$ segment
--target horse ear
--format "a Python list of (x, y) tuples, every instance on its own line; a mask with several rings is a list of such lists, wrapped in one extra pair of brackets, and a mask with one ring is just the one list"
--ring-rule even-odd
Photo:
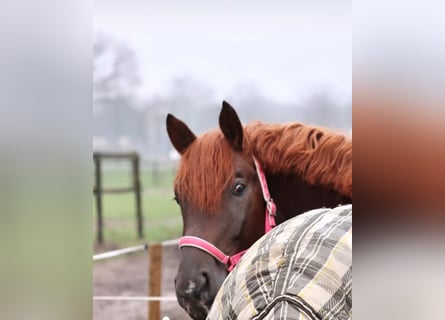
[(220, 128), (228, 141), (236, 151), (242, 151), (243, 135), (243, 128), (241, 122), (238, 117), (237, 113), (231, 105), (224, 100), (222, 104), (222, 109), (219, 116), (219, 122)]
[(166, 120), (166, 124), (167, 132), (171, 142), (177, 151), (182, 155), (186, 150), (193, 142), (196, 138), (195, 134), (190, 130), (186, 124), (172, 115), (168, 113)]

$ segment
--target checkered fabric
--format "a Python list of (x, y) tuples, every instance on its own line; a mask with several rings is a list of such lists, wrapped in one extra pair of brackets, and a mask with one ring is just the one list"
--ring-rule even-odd
[(312, 320), (352, 319), (352, 204), (331, 209), (317, 209), (304, 213), (281, 224), (265, 235), (253, 245), (226, 279), (216, 297), (207, 319), (215, 320), (224, 319), (239, 319), (243, 320), (254, 319), (297, 319)]

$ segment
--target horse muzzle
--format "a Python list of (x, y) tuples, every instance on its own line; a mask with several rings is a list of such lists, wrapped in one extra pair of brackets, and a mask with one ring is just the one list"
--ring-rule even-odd
[(186, 310), (191, 317), (196, 320), (205, 319), (206, 316), (210, 308), (216, 293), (211, 292), (211, 289), (208, 276), (203, 270), (200, 274), (196, 274), (192, 277), (177, 276), (175, 280), (175, 286), (177, 299), (181, 307)]
[(201, 251), (194, 248), (184, 248), (181, 252), (181, 259), (177, 275), (175, 279), (175, 287), (177, 299), (181, 307), (186, 310), (189, 315), (194, 319), (205, 319), (206, 316), (213, 302), (217, 292), (221, 285), (227, 275), (226, 269), (209, 255)]

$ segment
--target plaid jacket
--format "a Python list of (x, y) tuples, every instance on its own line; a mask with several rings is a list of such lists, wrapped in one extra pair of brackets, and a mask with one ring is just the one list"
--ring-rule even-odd
[(216, 297), (207, 319), (238, 319), (242, 320), (255, 319), (296, 319), (309, 320), (352, 319), (352, 204), (331, 209), (316, 209), (291, 219), (280, 225), (257, 241), (244, 256), (237, 267), (229, 275), (223, 284)]

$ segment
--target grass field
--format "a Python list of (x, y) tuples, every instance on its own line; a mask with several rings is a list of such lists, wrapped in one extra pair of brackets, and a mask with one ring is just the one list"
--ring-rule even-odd
[[(116, 194), (103, 194), (103, 201), (104, 233), (104, 243), (120, 247), (150, 241), (160, 241), (175, 238), (180, 236), (182, 229), (182, 219), (180, 213), (179, 207), (173, 199), (173, 189), (174, 169), (170, 168), (159, 168), (155, 170), (144, 166), (141, 170), (140, 178), (143, 189), (142, 204), (142, 208), (144, 220), (144, 239), (137, 239), (136, 226), (135, 197), (134, 193)], [(131, 185), (131, 174), (130, 167), (121, 167), (112, 169), (103, 168), (103, 187), (126, 187)], [(95, 203), (93, 203), (94, 222), (96, 222), (97, 215)], [(96, 225), (95, 228), (94, 236), (96, 236)]]

